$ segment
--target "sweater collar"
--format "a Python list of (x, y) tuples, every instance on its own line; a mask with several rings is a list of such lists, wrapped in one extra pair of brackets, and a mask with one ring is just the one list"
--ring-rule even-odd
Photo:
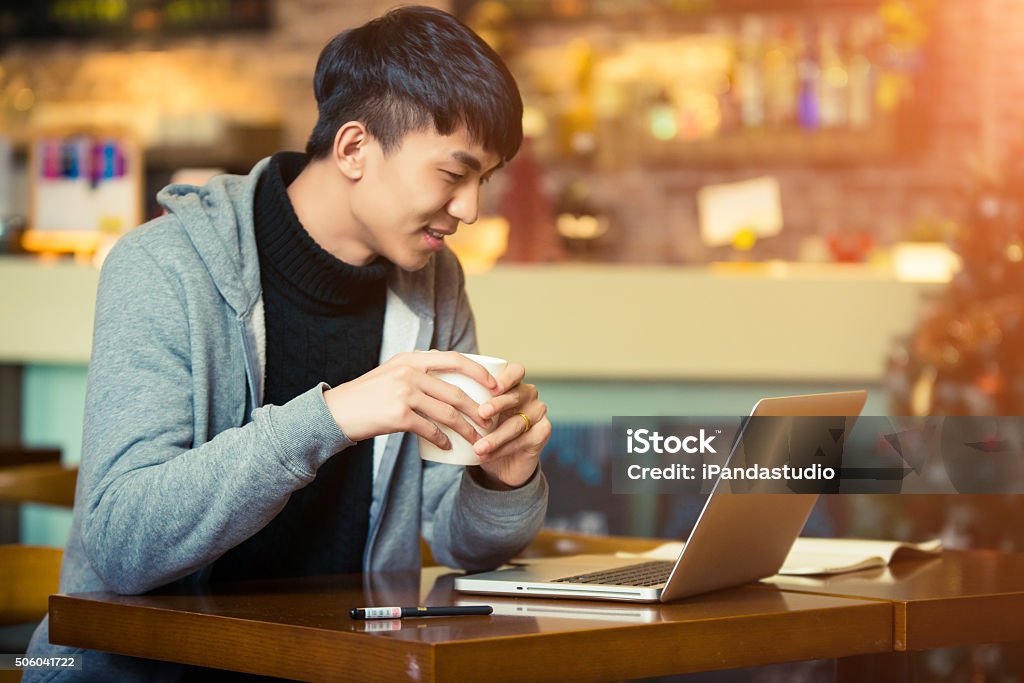
[(306, 155), (294, 152), (279, 152), (272, 157), (257, 185), (253, 209), (256, 238), (262, 268), (270, 271), (263, 274), (283, 278), (300, 293), (319, 302), (332, 305), (342, 305), (353, 302), (363, 293), (376, 288), (366, 286), (372, 283), (383, 283), (391, 269), (391, 263), (381, 256), (366, 266), (358, 267), (344, 262), (322, 248), (310, 235), (301, 223), (287, 193), (287, 187), (299, 174), (307, 163)]

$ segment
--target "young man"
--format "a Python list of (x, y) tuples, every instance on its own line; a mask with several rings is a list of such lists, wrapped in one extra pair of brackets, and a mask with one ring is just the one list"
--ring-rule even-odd
[[(551, 432), (544, 405), (515, 363), (497, 380), (457, 352), (476, 351), (475, 331), (460, 267), (443, 238), (477, 219), (480, 186), (519, 149), (522, 105), (514, 80), (495, 53), (463, 24), (439, 10), (402, 8), (332, 39), (320, 56), (313, 82), (320, 115), (304, 154), (281, 153), (259, 163), (248, 176), (218, 176), (203, 187), (172, 185), (158, 195), (168, 213), (124, 237), (108, 257), (101, 275), (74, 522), (64, 561), (60, 590), (142, 593), (165, 585), (419, 568), (421, 533), (440, 563), (472, 570), (495, 567), (522, 549), (539, 529), (546, 511), (547, 487), (538, 457)], [(188, 671), (182, 667), (89, 651), (79, 676), (91, 680), (175, 680)], [(467, 468), (423, 462), (418, 458), (415, 434), (447, 447), (441, 423), (473, 442), (483, 464)], [(493, 398), (481, 405), (429, 373), (436, 370), (463, 372), (491, 388)], [(34, 636), (29, 654), (39, 656), (73, 651), (49, 644), (45, 620)], [(497, 416), (496, 431), (481, 439), (462, 413), (484, 426)], [(25, 680), (47, 680), (48, 672), (34, 671)]]

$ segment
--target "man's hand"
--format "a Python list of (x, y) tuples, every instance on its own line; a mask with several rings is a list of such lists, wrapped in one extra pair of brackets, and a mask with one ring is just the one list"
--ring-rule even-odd
[(499, 384), (505, 388), (505, 392), (480, 405), (477, 415), (487, 421), (498, 415), (498, 425), (494, 431), (475, 442), (474, 451), (482, 459), (481, 467), (489, 480), (514, 488), (522, 485), (532, 476), (538, 465), (539, 457), (551, 434), (551, 424), (547, 418), (547, 406), (538, 399), (538, 390), (533, 384), (521, 384), (526, 372), (522, 365), (510, 363), (499, 378)]
[(489, 428), (492, 422), (478, 413), (480, 406), (459, 388), (428, 374), (433, 371), (456, 372), (469, 376), (495, 393), (501, 390), (498, 383), (484, 367), (455, 352), (431, 352), (401, 353), (366, 374), (324, 392), (325, 402), (342, 431), (353, 441), (359, 441), (379, 435), (397, 432), (413, 432), (446, 450), (450, 447), (449, 440), (437, 425), (442, 424), (452, 429), (472, 444), (481, 437), (462, 414), (470, 416), (483, 428)]

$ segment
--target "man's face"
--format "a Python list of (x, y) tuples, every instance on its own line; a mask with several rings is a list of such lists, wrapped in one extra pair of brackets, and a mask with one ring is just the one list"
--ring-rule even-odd
[(430, 126), (427, 130), (408, 133), (397, 148), (385, 156), (377, 140), (369, 138), (363, 177), (354, 186), (351, 201), (352, 214), (360, 227), (361, 240), (372, 252), (383, 256), (405, 270), (414, 271), (424, 267), (433, 253), (443, 248), (445, 236), (455, 233), (461, 223), (472, 224), (478, 217), (480, 188), (498, 166), (501, 158), (473, 142), (463, 127), (447, 137), (440, 135)]

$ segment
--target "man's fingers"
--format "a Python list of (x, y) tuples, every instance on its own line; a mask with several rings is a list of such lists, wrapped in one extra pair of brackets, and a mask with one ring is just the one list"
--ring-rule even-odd
[(524, 403), (517, 392), (511, 392), (495, 397), (480, 405), (478, 412), (482, 418), (491, 418), (504, 412), (511, 410)]
[(525, 368), (521, 364), (509, 362), (506, 367), (499, 375), (498, 379), (501, 386), (506, 388), (506, 392), (510, 388), (519, 385), (525, 376)]
[(411, 418), (409, 426), (405, 431), (414, 433), (422, 437), (437, 446), (443, 450), (448, 450), (452, 447), (450, 441), (441, 429), (433, 422), (415, 413)]
[(478, 453), (482, 462), (489, 463), (513, 455), (525, 453), (538, 457), (551, 432), (552, 427), (550, 422), (546, 417), (532, 426), (528, 432), (522, 433), (517, 437), (493, 450), (482, 454)]
[(433, 351), (431, 352), (415, 352), (407, 354), (409, 362), (425, 372), (456, 372), (470, 377), (489, 389), (493, 390), (498, 387), (498, 382), (482, 365), (471, 360), (461, 353), (452, 351)]
[(484, 417), (489, 418), (508, 411), (517, 411), (518, 406), (525, 406), (538, 399), (538, 393), (536, 387), (530, 384), (521, 384), (511, 391), (488, 400), (480, 406), (479, 414)]
[(416, 399), (411, 407), (421, 416), (436, 424), (448, 427), (472, 444), (478, 440), (479, 434), (459, 410), (447, 403), (436, 399), (423, 393)]
[(423, 375), (420, 379), (420, 390), (429, 396), (451, 406), (472, 419), (484, 429), (490, 429), (492, 425), (490, 420), (480, 415), (479, 410), (480, 406), (460, 388), (430, 375)]
[(478, 440), (474, 446), (474, 452), (478, 455), (482, 455), (496, 451), (506, 444), (532, 431), (540, 422), (546, 422), (547, 407), (543, 402), (533, 401), (522, 409), (521, 413), (526, 414), (530, 427), (519, 412), (514, 413), (509, 416), (490, 434)]

